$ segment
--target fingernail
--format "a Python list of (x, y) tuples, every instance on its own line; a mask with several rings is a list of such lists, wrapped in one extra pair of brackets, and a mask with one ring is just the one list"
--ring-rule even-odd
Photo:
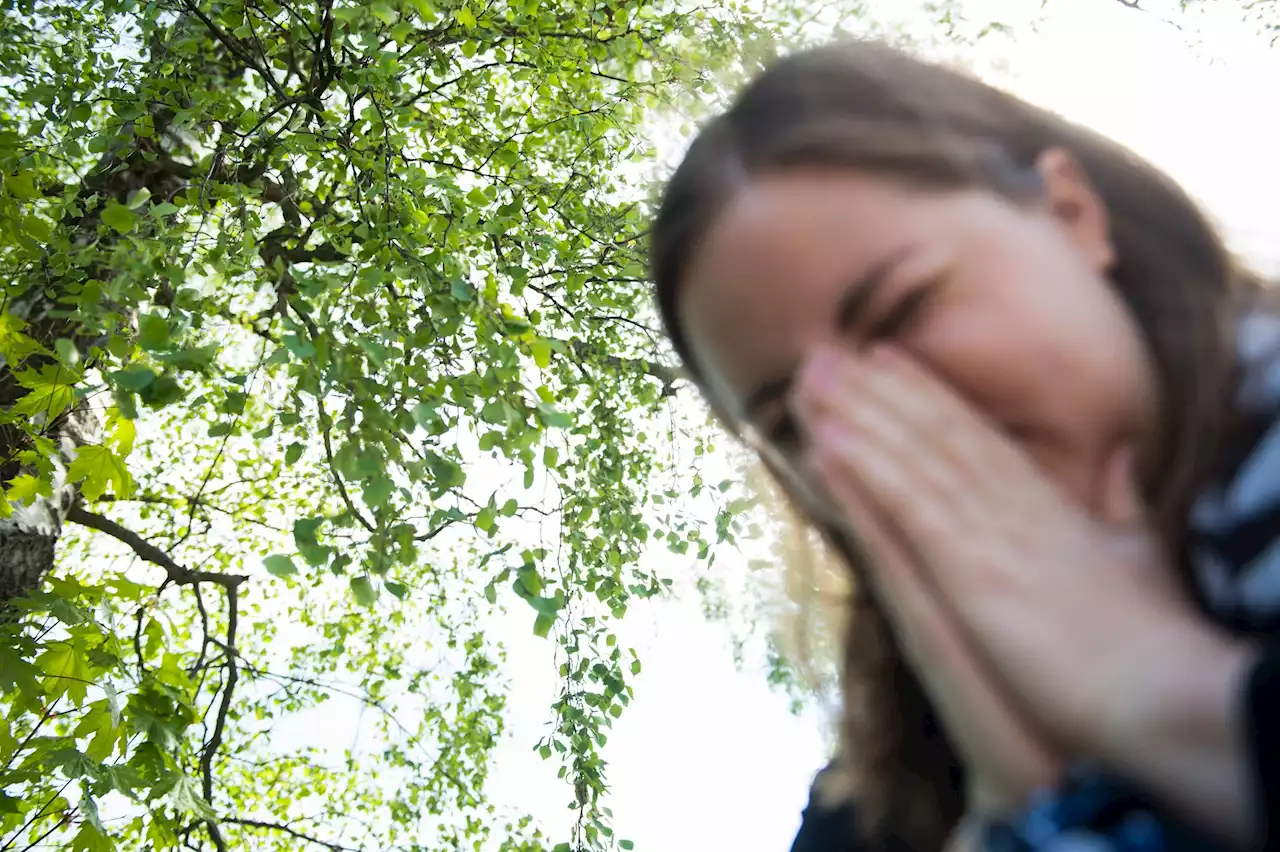
[(820, 395), (830, 391), (836, 384), (845, 359), (844, 353), (835, 347), (822, 346), (812, 353), (805, 362), (802, 368), (799, 385), (802, 390)]
[(845, 358), (845, 353), (840, 348), (825, 344), (818, 347), (810, 357), (813, 368), (819, 371), (828, 373), (838, 371)]

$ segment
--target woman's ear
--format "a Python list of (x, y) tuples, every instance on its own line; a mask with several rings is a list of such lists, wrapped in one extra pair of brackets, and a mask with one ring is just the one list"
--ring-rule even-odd
[(1045, 150), (1036, 160), (1036, 166), (1044, 185), (1043, 201), (1049, 213), (1057, 220), (1091, 265), (1100, 273), (1109, 270), (1115, 261), (1115, 250), (1111, 238), (1109, 217), (1106, 205), (1074, 154), (1063, 148), (1056, 147)]

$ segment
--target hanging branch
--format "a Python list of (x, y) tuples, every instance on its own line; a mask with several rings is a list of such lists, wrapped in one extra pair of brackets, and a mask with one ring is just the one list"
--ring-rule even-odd
[[(205, 801), (212, 804), (213, 798), (213, 762), (222, 743), (225, 726), (234, 690), (238, 680), (238, 654), (235, 644), (235, 640), (238, 623), (238, 585), (231, 585), (226, 588), (228, 618), (225, 643), (227, 676), (223, 687), (212, 734), (202, 750), (200, 762), (202, 778), (202, 791)], [(206, 822), (207, 829), (214, 844), (220, 852), (226, 852), (227, 848), (216, 817), (210, 817)]]
[[(238, 677), (238, 656), (235, 645), (238, 622), (238, 588), (249, 578), (244, 575), (194, 571), (178, 564), (169, 554), (136, 533), (105, 517), (76, 506), (67, 513), (68, 520), (109, 535), (126, 544), (141, 558), (164, 569), (167, 584), (196, 586), (206, 582), (220, 586), (224, 589), (227, 601), (227, 626), (225, 642), (227, 678), (222, 688), (212, 733), (201, 752), (202, 793), (206, 801), (211, 803), (213, 798), (213, 762), (222, 744), (227, 719)], [(227, 852), (227, 846), (215, 817), (205, 821), (211, 839), (219, 852)]]

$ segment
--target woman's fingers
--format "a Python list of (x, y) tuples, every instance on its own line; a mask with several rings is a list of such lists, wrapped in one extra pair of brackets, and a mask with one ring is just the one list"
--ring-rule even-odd
[(899, 645), (937, 707), (949, 735), (955, 741), (970, 772), (972, 806), (991, 810), (1017, 806), (1031, 791), (1055, 782), (1061, 766), (1047, 739), (1019, 714), (1014, 704), (973, 649), (898, 532), (888, 518), (876, 510), (842, 456), (825, 452), (818, 442), (811, 463), (847, 519), (848, 529), (875, 568), (859, 580), (868, 584), (892, 624)]
[[(1131, 459), (1122, 453), (1108, 463), (1095, 511), (1076, 504), (1012, 441), (906, 358), (870, 360), (849, 356), (833, 365), (806, 369), (797, 408), (828, 488), (850, 481), (858, 483), (864, 499), (911, 547), (913, 567), (957, 624), (978, 659), (1065, 745), (1083, 750), (1115, 711), (1116, 685), (1150, 663), (1143, 650), (1148, 638), (1186, 622), (1187, 607), (1168, 591), (1172, 573), (1144, 522)], [(889, 595), (910, 603), (909, 590), (884, 566), (876, 566), (877, 580)]]

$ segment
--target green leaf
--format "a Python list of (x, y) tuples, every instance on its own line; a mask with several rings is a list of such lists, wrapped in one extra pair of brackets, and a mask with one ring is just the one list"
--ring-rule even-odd
[(331, 12), (334, 18), (342, 22), (349, 24), (356, 22), (361, 16), (364, 8), (361, 4), (350, 6), (334, 6)]
[(362, 496), (366, 504), (370, 506), (381, 506), (387, 503), (395, 486), (390, 479), (384, 476), (376, 476), (366, 480), (362, 489)]
[(28, 325), (13, 312), (0, 312), (0, 354), (9, 365), (17, 365), (30, 355), (45, 351), (43, 347), (33, 339), (22, 332)]
[(76, 779), (89, 776), (90, 777), (97, 773), (98, 763), (87, 756), (73, 748), (63, 748), (49, 754), (45, 757), (47, 768), (61, 772), (64, 777), (71, 779)]
[(624, 852), (629, 852), (634, 849), (634, 842), (632, 841), (623, 839), (619, 841), (619, 846), (621, 850), (624, 850)]
[(547, 637), (555, 622), (554, 616), (549, 616), (541, 613), (536, 616), (533, 628), (534, 635), (543, 638)]
[(517, 571), (517, 593), (524, 597), (533, 597), (541, 594), (544, 587), (543, 581), (536, 568), (530, 565), (524, 565)]
[(384, 585), (390, 594), (403, 601), (407, 597), (408, 591), (407, 587), (402, 584), (392, 581), (386, 581)]
[(317, 544), (303, 544), (299, 546), (299, 553), (307, 564), (314, 567), (320, 567), (328, 563), (334, 552), (330, 547)]
[(350, 580), (350, 587), (356, 601), (359, 605), (368, 607), (373, 605), (376, 601), (378, 596), (377, 591), (368, 575), (357, 575)]
[(52, 496), (52, 490), (49, 484), (30, 474), (21, 474), (10, 481), (6, 496), (9, 501), (17, 503), (29, 503), (33, 501), (39, 496)]
[(549, 616), (554, 618), (559, 611), (563, 608), (564, 602), (563, 594), (558, 593), (556, 597), (551, 598), (541, 597), (533, 597), (529, 599), (529, 603), (538, 613)]
[(508, 421), (507, 414), (507, 407), (501, 400), (495, 400), (486, 404), (482, 409), (480, 413), (481, 418), (484, 422), (496, 425), (506, 426)]
[(548, 428), (568, 428), (572, 427), (573, 423), (572, 419), (565, 414), (558, 411), (553, 405), (544, 402), (538, 404), (538, 410), (542, 421)]
[(74, 640), (52, 642), (36, 660), (37, 667), (47, 678), (49, 691), (56, 695), (66, 694), (78, 705), (84, 700), (88, 687), (92, 682), (92, 673), (82, 645)]
[(301, 360), (307, 360), (317, 356), (317, 349), (311, 341), (296, 334), (287, 334), (284, 338), (285, 347), (297, 358)]
[(68, 468), (67, 477), (70, 482), (81, 482), (81, 490), (84, 498), (92, 502), (98, 499), (109, 490), (118, 499), (126, 499), (133, 493), (134, 483), (132, 477), (121, 459), (107, 447), (102, 445), (86, 445), (78, 448), (76, 458)]
[(438, 407), (436, 403), (424, 401), (416, 405), (412, 412), (413, 419), (418, 426), (426, 430), (435, 423), (438, 419), (437, 411)]
[(136, 226), (137, 215), (127, 207), (111, 201), (100, 215), (103, 223), (120, 233), (128, 233)]
[(169, 375), (160, 375), (149, 385), (139, 392), (140, 398), (150, 407), (158, 409), (178, 401), (186, 394), (175, 378)]
[(58, 338), (55, 342), (55, 351), (62, 362), (66, 365), (73, 368), (79, 365), (81, 358), (80, 354), (74, 342), (67, 338)]
[(286, 465), (292, 466), (301, 458), (304, 452), (305, 448), (303, 444), (295, 442), (291, 444), (287, 447), (284, 459)]
[(153, 353), (152, 357), (179, 370), (197, 372), (206, 372), (212, 364), (219, 350), (218, 343), (197, 347), (188, 347), (172, 352)]
[(474, 297), (474, 290), (470, 284), (461, 278), (454, 278), (451, 282), (451, 294), (457, 301), (465, 303), (472, 301)]
[(114, 852), (116, 847), (109, 837), (86, 821), (80, 828), (73, 839), (71, 845), (72, 852)]
[(549, 341), (540, 338), (540, 339), (533, 341), (530, 345), (532, 357), (539, 368), (545, 368), (549, 367), (551, 360), (552, 347)]
[(28, 393), (21, 397), (11, 408), (12, 412), (28, 418), (42, 416), (45, 422), (53, 421), (70, 407), (74, 398), (73, 386), (81, 378), (78, 373), (61, 364), (47, 364), (39, 370), (25, 370), (14, 375), (18, 384), (28, 389)]
[(15, 653), (0, 654), (0, 691), (7, 695), (12, 694), (15, 690), (20, 689), (27, 695), (39, 695), (42, 691), (36, 679), (39, 674), (39, 669), (29, 661), (22, 658)]
[(139, 345), (146, 350), (160, 350), (168, 348), (170, 341), (170, 330), (167, 320), (160, 316), (152, 314), (142, 314), (139, 318)]
[(239, 415), (244, 412), (247, 399), (247, 394), (242, 391), (227, 392), (223, 408), (226, 413), (234, 415)]
[(428, 452), (426, 454), (427, 463), (439, 487), (443, 489), (460, 486), (465, 482), (466, 476), (462, 468), (454, 461), (444, 456)]
[(165, 202), (157, 205), (152, 205), (149, 211), (150, 215), (156, 218), (162, 218), (170, 215), (180, 210), (177, 206), (169, 202)]
[(139, 364), (132, 364), (111, 374), (111, 379), (116, 386), (126, 391), (139, 392), (151, 386), (157, 378), (157, 374), (149, 368)]
[(273, 555), (264, 558), (264, 566), (271, 575), (278, 577), (285, 577), (297, 574), (298, 570), (292, 559), (284, 555)]
[(202, 819), (214, 819), (216, 815), (209, 803), (201, 796), (197, 782), (188, 776), (183, 775), (179, 777), (169, 797), (172, 804), (180, 813), (191, 814)]
[(326, 522), (326, 517), (317, 517), (298, 519), (293, 523), (293, 532), (295, 543), (299, 545), (316, 544), (317, 540), (316, 535), (320, 527)]

